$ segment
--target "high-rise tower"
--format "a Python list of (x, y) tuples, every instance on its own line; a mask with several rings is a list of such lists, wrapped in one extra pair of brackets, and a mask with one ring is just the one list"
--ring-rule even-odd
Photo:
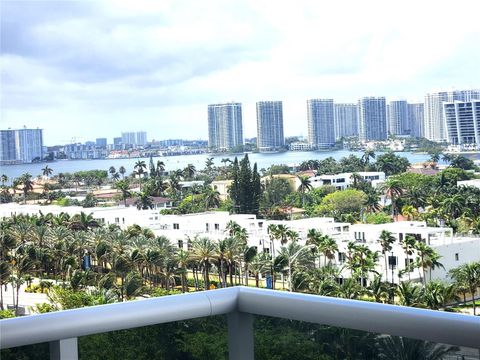
[(389, 134), (394, 135), (409, 135), (411, 132), (411, 126), (409, 121), (408, 110), (408, 106), (407, 101), (403, 100), (398, 100), (396, 101), (391, 101), (389, 105), (388, 120), (388, 130)]
[(468, 101), (476, 99), (480, 99), (480, 89), (475, 89), (473, 90), (460, 90), (429, 93), (425, 95), (424, 110), (424, 124), (425, 138), (434, 141), (443, 141), (447, 139), (443, 106), (443, 102), (464, 101)]
[(257, 123), (257, 147), (259, 151), (273, 151), (281, 149), (285, 145), (283, 125), (283, 110), (281, 101), (262, 101), (256, 103)]
[(243, 145), (242, 104), (233, 102), (232, 103), (218, 104), (213, 104), (208, 106), (208, 120), (209, 148), (214, 151), (226, 151), (234, 148)]
[(480, 100), (473, 100), (469, 101), (457, 101), (444, 103), (444, 114), (446, 122), (446, 129), (448, 141), (455, 145), (475, 144), (476, 146), (480, 147)]
[(315, 148), (327, 148), (331, 147), (335, 144), (334, 117), (334, 104), (333, 99), (312, 99), (307, 101), (308, 131), (308, 135), (309, 143)]
[(387, 137), (386, 105), (385, 97), (363, 97), (358, 101), (359, 121), (359, 136), (360, 140), (385, 140)]
[(343, 137), (354, 136), (358, 136), (358, 113), (357, 104), (342, 103), (334, 104), (335, 114), (334, 118), (335, 128), (335, 137), (337, 140)]

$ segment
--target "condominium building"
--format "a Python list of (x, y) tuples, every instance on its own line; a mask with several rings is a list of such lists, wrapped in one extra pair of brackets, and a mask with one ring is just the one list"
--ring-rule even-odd
[(411, 124), (410, 126), (408, 107), (407, 101), (403, 100), (399, 100), (395, 101), (391, 101), (389, 105), (388, 118), (388, 130), (389, 134), (394, 135), (410, 135), (411, 131)]
[(21, 128), (23, 129), (7, 130), (0, 130), (0, 164), (30, 163), (30, 162), (44, 159), (43, 158), (43, 129), (33, 129)]
[(476, 146), (480, 146), (480, 100), (473, 100), (471, 101), (461, 101), (447, 102), (443, 104), (444, 108), (444, 112), (448, 142), (454, 145), (460, 145), (475, 144)]
[(424, 124), (425, 138), (434, 141), (443, 141), (447, 139), (443, 106), (443, 102), (464, 101), (468, 101), (476, 99), (480, 99), (480, 89), (476, 89), (472, 90), (458, 90), (446, 92), (445, 91), (439, 92), (429, 93), (425, 95), (424, 110)]
[(105, 138), (97, 138), (95, 142), (95, 146), (98, 148), (107, 148), (107, 139)]
[(334, 104), (333, 99), (312, 99), (307, 101), (308, 131), (308, 139), (312, 147), (320, 149), (332, 147), (335, 143), (334, 116)]
[(424, 103), (414, 103), (412, 104), (408, 104), (408, 111), (409, 123), (411, 126), (411, 135), (415, 137), (424, 137)]
[(122, 140), (122, 144), (127, 146), (136, 145), (136, 133), (134, 132), (122, 132), (121, 135)]
[(143, 146), (145, 146), (147, 143), (147, 132), (143, 131), (139, 131), (141, 132), (136, 132), (136, 145)]
[(358, 136), (358, 109), (357, 104), (345, 103), (338, 103), (334, 105), (334, 121), (335, 139), (337, 140), (343, 137)]
[(208, 106), (208, 129), (209, 139), (208, 146), (213, 151), (225, 151), (243, 145), (242, 105), (240, 103), (230, 102), (232, 103), (218, 104), (212, 104)]
[(257, 147), (259, 151), (274, 151), (283, 148), (285, 144), (283, 125), (283, 110), (281, 101), (262, 101), (256, 103), (257, 121)]
[(386, 105), (385, 97), (363, 97), (358, 101), (359, 125), (359, 136), (360, 140), (385, 140), (387, 137)]

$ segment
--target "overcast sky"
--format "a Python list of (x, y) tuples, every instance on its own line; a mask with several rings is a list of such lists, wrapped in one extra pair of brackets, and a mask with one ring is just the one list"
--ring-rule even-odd
[(146, 130), (149, 139), (182, 138), (207, 139), (207, 104), (236, 100), (243, 103), (245, 137), (256, 136), (255, 102), (262, 100), (283, 100), (285, 135), (307, 135), (306, 100), (312, 98), (332, 98), (339, 102), (355, 102), (359, 97), (369, 95), (386, 96), (388, 100), (402, 98), (413, 101), (423, 101), (424, 92), (439, 89), (479, 88), (480, 81), (480, 0), (471, 0), (335, 1), (197, 1), (139, 1), (11, 1), (1, 0), (1, 128), (26, 126), (43, 128), (45, 144), (68, 143), (74, 135), (81, 142), (101, 137), (119, 136), (120, 132)]

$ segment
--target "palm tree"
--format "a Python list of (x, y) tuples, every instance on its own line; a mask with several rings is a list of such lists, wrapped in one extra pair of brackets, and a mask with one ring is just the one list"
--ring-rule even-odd
[(362, 154), (361, 160), (365, 168), (367, 168), (370, 163), (370, 159), (375, 159), (376, 155), (374, 151), (372, 150), (366, 150), (363, 155)]
[(20, 178), (20, 185), (22, 185), (22, 187), (24, 203), (26, 203), (26, 199), (28, 192), (33, 190), (33, 186), (34, 184), (32, 180), (32, 175), (28, 174), (30, 173), (24, 173)]
[(396, 239), (391, 232), (383, 229), (378, 240), (379, 243), (382, 249), (382, 254), (384, 255), (385, 265), (385, 276), (386, 274), (385, 281), (389, 282), (388, 281), (388, 274), (387, 255), (392, 249), (392, 245), (395, 243)]
[(259, 288), (259, 280), (260, 274), (264, 273), (270, 269), (270, 256), (266, 253), (261, 253), (256, 255), (249, 264), (249, 270), (254, 274), (255, 280), (255, 286)]
[(417, 253), (418, 257), (418, 261), (417, 262), (419, 270), (421, 269), (421, 279), (425, 287), (426, 281), (425, 275), (426, 269), (432, 270), (436, 267), (443, 267), (443, 265), (438, 262), (440, 255), (437, 254), (435, 250), (422, 241), (418, 241), (416, 244), (415, 249)]
[(385, 191), (386, 196), (390, 198), (391, 200), (392, 213), (392, 218), (394, 218), (396, 213), (396, 201), (399, 197), (403, 195), (403, 189), (402, 189), (400, 181), (394, 178), (388, 178), (382, 186), (383, 191)]
[(159, 160), (157, 160), (156, 167), (157, 176), (160, 176), (165, 170), (165, 163), (163, 161)]
[(109, 170), (108, 171), (112, 177), (113, 179), (113, 175), (116, 174), (116, 170), (114, 166), (110, 166)]
[(288, 290), (293, 291), (292, 273), (296, 270), (300, 269), (306, 265), (311, 263), (311, 251), (312, 245), (306, 245), (302, 246), (296, 242), (291, 242), (285, 247), (281, 248), (279, 256), (283, 257), (286, 261), (286, 269), (288, 276)]
[(203, 270), (204, 285), (204, 289), (208, 291), (210, 284), (209, 273), (211, 262), (217, 259), (217, 254), (215, 245), (209, 238), (205, 237), (195, 238), (192, 242), (192, 258), (196, 260), (201, 264)]
[(480, 262), (475, 262), (462, 265), (451, 272), (451, 277), (457, 282), (465, 284), (469, 289), (470, 293), (472, 297), (473, 311), (474, 315), (476, 315), (476, 303), (475, 296), (477, 288), (480, 287)]
[(403, 241), (402, 242), (402, 247), (406, 255), (406, 262), (407, 262), (405, 270), (406, 271), (408, 275), (408, 279), (410, 280), (410, 274), (412, 270), (410, 264), (409, 256), (413, 255), (413, 253), (415, 249), (416, 243), (416, 238), (411, 235), (406, 235)]
[(42, 170), (43, 177), (44, 176), (48, 177), (47, 178), (48, 180), (49, 176), (53, 173), (53, 171), (47, 164)]
[(363, 178), (362, 177), (359, 173), (355, 172), (353, 174), (352, 172), (351, 178), (353, 182), (352, 186), (354, 189), (358, 189), (360, 183), (361, 184), (363, 182)]
[(379, 352), (379, 359), (400, 360), (415, 360), (419, 359), (430, 360), (440, 360), (446, 358), (446, 356), (450, 354), (452, 355), (459, 350), (458, 347), (433, 343), (428, 341), (412, 339), (403, 337), (386, 335), (381, 335), (377, 337), (376, 346)]
[(184, 177), (188, 179), (192, 179), (194, 176), (196, 172), (196, 169), (194, 165), (192, 164), (188, 164), (183, 171), (183, 173)]
[(376, 302), (384, 302), (389, 296), (389, 290), (390, 290), (388, 282), (384, 282), (383, 283), (381, 275), (376, 275), (373, 280), (368, 287), (370, 294), (374, 297)]
[(324, 267), (327, 266), (327, 258), (328, 260), (328, 265), (330, 265), (332, 260), (335, 258), (335, 254), (338, 250), (338, 245), (336, 241), (331, 237), (327, 235), (321, 235), (319, 241), (319, 245), (318, 247), (319, 251), (323, 254), (324, 258)]
[(204, 192), (205, 200), (205, 210), (207, 210), (213, 207), (217, 208), (220, 204), (220, 193), (216, 190), (211, 187), (212, 186), (207, 186)]
[(398, 301), (400, 305), (404, 306), (419, 307), (423, 307), (423, 287), (419, 284), (415, 284), (410, 281), (401, 281), (396, 288), (396, 292), (398, 296)]
[(4, 174), (2, 174), (0, 178), (1, 184), (3, 187), (5, 184), (8, 180), (8, 176)]
[(181, 284), (183, 293), (188, 292), (187, 275), (187, 268), (188, 264), (190, 261), (190, 256), (189, 252), (182, 249), (176, 252), (175, 257), (175, 258), (180, 275)]
[(136, 162), (134, 166), (134, 169), (141, 179), (147, 168), (145, 161), (141, 160), (140, 160)]
[(114, 184), (114, 188), (120, 191), (121, 192), (121, 196), (125, 206), (127, 205), (126, 203), (126, 199), (130, 197), (131, 197), (131, 195), (129, 183), (127, 180), (123, 179), (119, 181), (118, 181)]
[(126, 172), (126, 170), (124, 166), (120, 166), (119, 168), (119, 172), (122, 176), (123, 179)]
[(135, 202), (135, 204), (138, 210), (144, 210), (153, 209), (155, 206), (153, 202), (153, 199), (148, 193), (142, 192), (140, 193), (139, 193)]
[(313, 188), (312, 187), (310, 180), (308, 176), (297, 175), (300, 185), (298, 186), (297, 191), (301, 193), (302, 195), (302, 207), (306, 206), (305, 205), (305, 193)]
[(365, 191), (366, 197), (365, 203), (366, 209), (366, 211), (372, 213), (380, 211), (381, 207), (380, 203), (379, 202), (380, 198), (378, 193), (377, 190), (372, 187), (372, 188), (367, 191)]
[(465, 200), (463, 196), (459, 194), (455, 194), (455, 195), (448, 197), (442, 202), (441, 207), (443, 211), (449, 218), (454, 219), (458, 218), (462, 213), (464, 210), (465, 206)]

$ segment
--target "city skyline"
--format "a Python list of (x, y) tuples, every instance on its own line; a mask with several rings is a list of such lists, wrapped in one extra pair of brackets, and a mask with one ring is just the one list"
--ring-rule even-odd
[[(306, 117), (305, 98), (333, 98), (340, 103), (353, 102), (364, 96), (384, 96), (388, 99), (404, 98), (410, 102), (421, 102), (425, 93), (443, 89), (479, 87), (480, 79), (476, 64), (480, 63), (480, 49), (471, 45), (480, 35), (475, 16), (480, 5), (477, 1), (463, 1), (468, 6), (446, 7), (432, 1), (402, 3), (393, 18), (389, 4), (377, 1), (367, 4), (355, 2), (319, 4), (301, 1), (294, 4), (283, 3), (239, 2), (234, 6), (220, 2), (206, 4), (187, 1), (138, 2), (22, 1), (1, 1), (2, 57), (1, 119), (4, 127), (40, 127), (45, 129), (45, 144), (67, 143), (73, 136), (85, 139), (116, 136), (115, 129), (130, 130), (143, 129), (155, 138), (207, 138), (204, 105), (235, 100), (243, 103), (244, 135), (252, 138), (256, 132), (255, 101), (273, 99), (283, 101), (285, 135), (307, 135)], [(318, 37), (322, 38), (321, 46), (310, 46)], [(68, 135), (62, 128), (68, 123)]]

